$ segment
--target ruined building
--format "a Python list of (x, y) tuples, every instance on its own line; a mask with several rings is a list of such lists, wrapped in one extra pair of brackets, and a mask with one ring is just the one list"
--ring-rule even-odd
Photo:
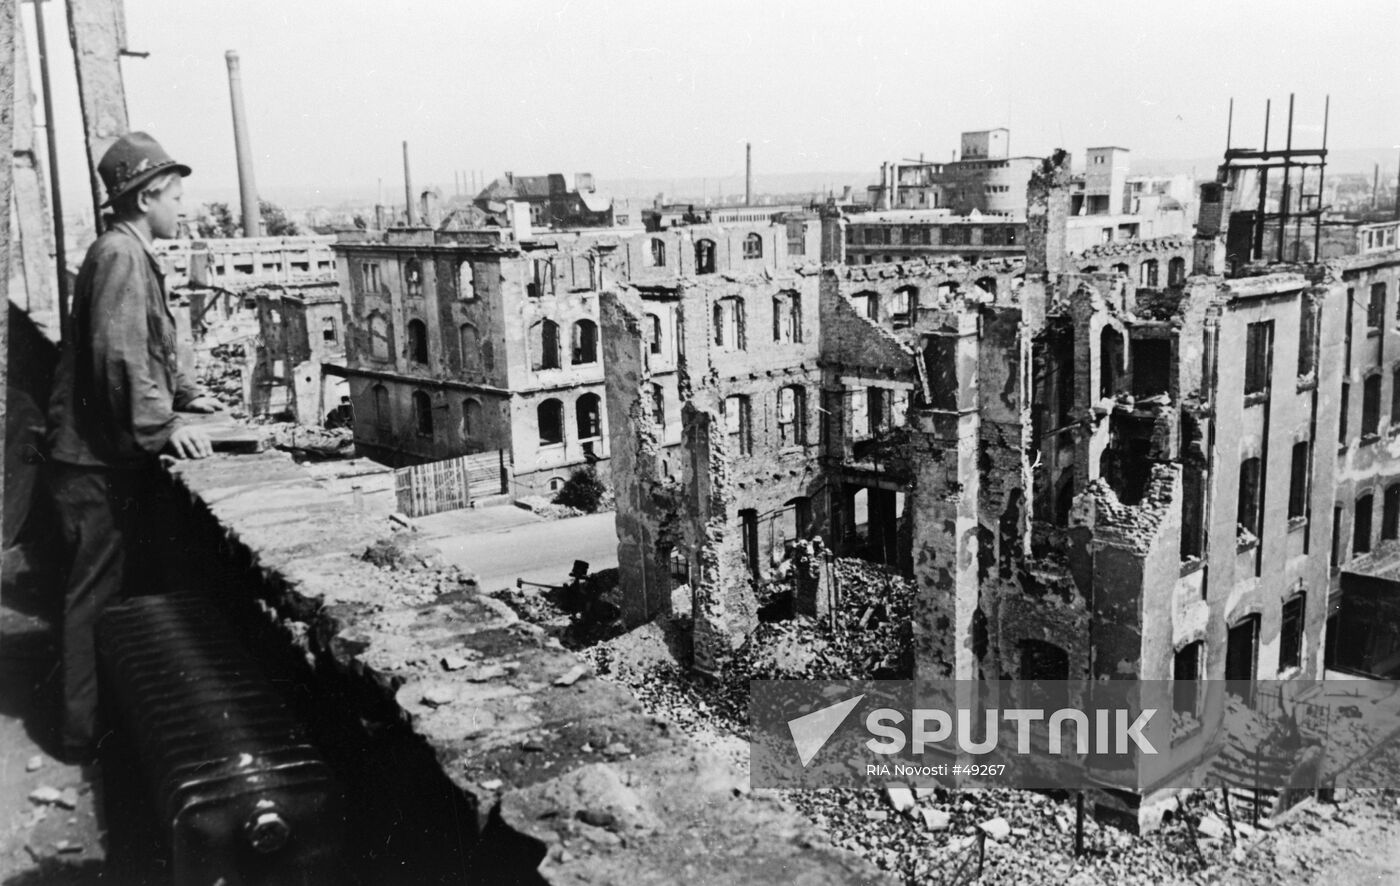
[(364, 453), (394, 466), (472, 455), (483, 477), (476, 493), (527, 496), (557, 491), (574, 469), (593, 464), (606, 478), (610, 448), (603, 397), (605, 363), (599, 336), (599, 294), (625, 281), (681, 274), (698, 277), (740, 270), (772, 272), (819, 250), (818, 225), (698, 225), (651, 233), (536, 231), (516, 213), (515, 226), (472, 228), (394, 227), (383, 233), (350, 235), (336, 245), (343, 291), (347, 294), (347, 375), (356, 418), (356, 446)]
[[(1159, 244), (1115, 244), (1071, 261), (1066, 241), (1074, 181), (1064, 153), (1042, 163), (1029, 184), (1025, 262), (912, 262), (845, 267), (845, 218), (823, 218), (823, 262), (785, 272), (635, 283), (602, 297), (613, 457), (621, 576), (629, 620), (637, 624), (668, 610), (673, 587), (685, 581), (693, 595), (696, 667), (712, 670), (756, 625), (757, 586), (775, 574), (795, 539), (819, 535), (831, 549), (895, 565), (916, 580), (915, 661), (920, 676), (956, 678), (1242, 680), (1322, 677), (1325, 661), (1376, 674), (1400, 665), (1394, 579), (1400, 535), (1400, 463), (1387, 442), (1400, 427), (1400, 363), (1385, 356), (1400, 345), (1399, 252), (1368, 229), (1358, 232), (1351, 255), (1322, 265), (1280, 263), (1260, 251), (1227, 265), (1227, 242), (1251, 168), (1222, 167), (1220, 181), (1205, 188), (1199, 234), (1163, 254)], [(653, 398), (675, 387), (681, 407), (657, 410)], [(825, 605), (820, 596), (797, 602), (810, 613)], [(675, 340), (655, 339), (654, 314)]]
[[(847, 225), (845, 259), (850, 264), (887, 263), (913, 257), (961, 258), (968, 262), (1025, 255), (1027, 232), (1027, 183), (1040, 161), (1034, 157), (1010, 157), (1007, 129), (962, 134), (962, 159), (946, 163), (915, 161), (882, 164), (881, 183), (869, 188), (871, 211), (852, 216)], [(1095, 146), (1086, 150), (1085, 172), (1072, 176), (1067, 186), (1071, 202), (1066, 234), (1068, 251), (1078, 253), (1098, 246), (1172, 238), (1184, 249), (1192, 227), (1185, 203), (1178, 198), (1190, 182), (1129, 176), (1128, 148)]]

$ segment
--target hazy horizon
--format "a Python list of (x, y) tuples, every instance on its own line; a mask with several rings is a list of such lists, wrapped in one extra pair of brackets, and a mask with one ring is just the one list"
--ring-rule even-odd
[[(386, 203), (403, 201), (401, 141), (409, 140), (415, 186), (455, 191), (455, 175), (592, 171), (600, 182), (726, 178), (742, 187), (744, 143), (753, 142), (757, 178), (859, 169), (868, 181), (884, 160), (920, 156), (946, 160), (962, 131), (1009, 126), (1012, 153), (1042, 155), (1059, 146), (1081, 157), (1086, 145), (1115, 144), (1131, 148), (1134, 161), (1219, 157), (1225, 146), (1228, 101), (1235, 98), (1234, 144), (1260, 144), (1266, 98), (1273, 98), (1272, 136), (1281, 143), (1290, 91), (1297, 93), (1294, 143), (1320, 143), (1325, 95), (1332, 95), (1329, 148), (1382, 154), (1400, 142), (1400, 65), (1391, 45), (1400, 29), (1400, 4), (1375, 0), (1335, 4), (1322, 16), (1314, 4), (1249, 2), (1218, 6), (1198, 0), (1145, 7), (1108, 3), (992, 2), (975, 7), (898, 3), (744, 4), (726, 0), (688, 9), (631, 0), (599, 6), (554, 2), (522, 6), (409, 0), (391, 8), (353, 3), (208, 3), (126, 0), (128, 48), (151, 56), (123, 60), (131, 127), (155, 134), (173, 155), (195, 168), (187, 190), (192, 203), (237, 189), (224, 50), (239, 51), (258, 191), (269, 200), (294, 190), (375, 193), (381, 180)], [(74, 210), (88, 202), (80, 118), (62, 5), (47, 4), (46, 17), (65, 203)], [(31, 4), (23, 4), (35, 90), (39, 84)]]

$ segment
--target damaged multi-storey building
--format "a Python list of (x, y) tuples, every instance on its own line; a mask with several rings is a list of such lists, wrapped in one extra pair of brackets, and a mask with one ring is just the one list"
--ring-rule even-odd
[[(603, 229), (535, 230), (514, 206), (511, 227), (401, 227), (347, 236), (335, 245), (348, 306), (347, 358), (357, 446), (364, 454), (396, 466), (470, 455), (480, 477), (474, 494), (522, 497), (558, 491), (574, 470), (592, 465), (606, 478), (610, 447), (603, 397), (605, 358), (599, 336), (599, 295), (622, 282), (679, 273), (697, 278), (740, 270), (767, 273), (801, 261), (818, 250), (817, 222), (693, 225), (652, 232), (623, 234)], [(675, 411), (678, 395), (673, 387), (666, 395)]]
[[(895, 565), (917, 582), (913, 658), (922, 677), (1163, 680), (1319, 678), (1330, 662), (1375, 674), (1395, 667), (1395, 553), (1400, 551), (1400, 461), (1389, 452), (1400, 410), (1400, 365), (1385, 356), (1400, 344), (1396, 286), (1400, 255), (1383, 230), (1349, 228), (1353, 254), (1324, 264), (1279, 262), (1263, 233), (1292, 224), (1287, 211), (1241, 215), (1251, 180), (1268, 175), (1245, 154), (1230, 153), (1217, 181), (1204, 188), (1199, 233), (1183, 243), (1114, 243), (1071, 258), (1067, 232), (1075, 181), (1064, 153), (1043, 162), (1029, 182), (1025, 261), (916, 261), (847, 267), (845, 220), (835, 211), (823, 217), (822, 263), (777, 273), (635, 283), (602, 297), (613, 455), (621, 579), (628, 620), (638, 624), (669, 610), (672, 589), (684, 580), (693, 596), (695, 667), (710, 671), (756, 627), (759, 585), (776, 572), (795, 540), (820, 537), (827, 548)], [(1142, 800), (1151, 793), (1106, 800), (1145, 821), (1160, 813)], [(673, 379), (683, 403), (663, 415), (650, 398)], [(1242, 255), (1230, 251), (1246, 219), (1260, 246)], [(652, 337), (657, 314), (673, 318), (676, 347)], [(829, 590), (808, 588), (797, 610), (819, 611)]]

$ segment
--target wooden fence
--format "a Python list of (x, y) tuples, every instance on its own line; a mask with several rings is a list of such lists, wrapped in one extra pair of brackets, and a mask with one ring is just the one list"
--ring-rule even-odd
[(503, 493), (506, 488), (505, 452), (501, 450), (454, 458), (395, 470), (395, 485), (398, 510), (411, 518), (467, 507), (475, 499)]

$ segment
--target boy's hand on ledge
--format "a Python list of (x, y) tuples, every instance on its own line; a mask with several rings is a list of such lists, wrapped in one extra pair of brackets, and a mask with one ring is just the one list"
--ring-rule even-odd
[(197, 413), (211, 413), (223, 409), (223, 404), (214, 397), (206, 395), (196, 398), (188, 403), (182, 411)]
[(197, 426), (184, 425), (179, 427), (174, 431), (169, 440), (169, 446), (180, 458), (195, 459), (207, 457), (213, 454), (212, 442), (206, 430)]

